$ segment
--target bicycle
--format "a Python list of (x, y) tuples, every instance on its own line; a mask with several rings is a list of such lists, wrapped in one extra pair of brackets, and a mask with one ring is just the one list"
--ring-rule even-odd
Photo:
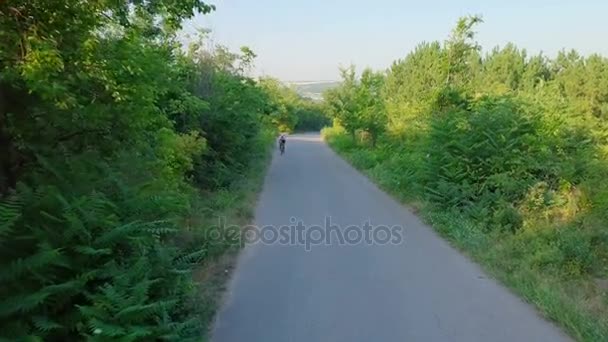
[(285, 151), (285, 141), (283, 140), (279, 142), (279, 146), (280, 154), (283, 155)]

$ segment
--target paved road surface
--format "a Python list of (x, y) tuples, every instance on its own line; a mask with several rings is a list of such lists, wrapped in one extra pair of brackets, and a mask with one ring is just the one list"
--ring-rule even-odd
[(289, 136), (284, 156), (274, 155), (256, 211), (256, 225), (291, 225), (291, 216), (301, 220), (305, 226), (324, 224), (325, 215), (330, 215), (333, 223), (341, 226), (362, 225), (369, 220), (372, 225), (404, 226), (404, 243), (395, 245), (361, 244), (346, 246), (336, 243), (313, 247), (307, 252), (303, 246), (258, 243), (248, 246), (241, 255), (224, 304), (216, 320), (213, 336), (215, 342), (250, 341), (270, 342), (361, 341), (536, 341), (568, 341), (567, 337), (554, 326), (543, 319), (530, 307), (494, 281), (487, 278), (480, 269), (452, 248), (410, 212), (381, 191), (329, 149), (315, 134)]

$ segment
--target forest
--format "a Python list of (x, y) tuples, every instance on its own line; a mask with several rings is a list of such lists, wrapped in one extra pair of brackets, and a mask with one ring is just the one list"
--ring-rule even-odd
[(14, 0), (0, 2), (0, 266), (0, 339), (4, 341), (200, 340), (214, 308), (200, 301), (201, 284), (193, 276), (197, 269), (232, 248), (228, 245), (209, 244), (204, 237), (213, 217), (226, 213), (244, 216), (251, 209), (247, 199), (260, 184), (264, 165), (277, 132), (318, 128), (324, 123), (318, 104), (298, 97), (295, 91), (272, 79), (256, 80), (248, 76), (256, 56), (247, 46), (236, 52), (222, 46), (206, 49), (204, 32), (184, 48), (176, 37), (183, 21), (199, 13), (210, 13), (215, 6), (196, 0), (108, 1), (81, 1)]
[(534, 303), (546, 316), (558, 322), (579, 340), (598, 341), (608, 339), (608, 184), (608, 58), (598, 55), (583, 56), (575, 51), (562, 51), (553, 58), (540, 54), (532, 55), (510, 43), (484, 53), (475, 39), (476, 29), (483, 19), (478, 15), (460, 18), (447, 40), (421, 43), (404, 58), (396, 61), (383, 73), (366, 69), (358, 75), (354, 66), (342, 69), (342, 86), (324, 92), (325, 105), (335, 124), (322, 132), (330, 145), (384, 188), (416, 210), (442, 234), (527, 300)]

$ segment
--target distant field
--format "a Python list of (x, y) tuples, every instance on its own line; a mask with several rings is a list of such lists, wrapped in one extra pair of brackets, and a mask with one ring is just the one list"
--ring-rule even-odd
[(310, 98), (316, 100), (322, 100), (322, 93), (326, 90), (337, 86), (341, 83), (338, 81), (307, 81), (305, 82), (287, 82), (287, 84), (295, 88), (296, 91), (302, 96)]

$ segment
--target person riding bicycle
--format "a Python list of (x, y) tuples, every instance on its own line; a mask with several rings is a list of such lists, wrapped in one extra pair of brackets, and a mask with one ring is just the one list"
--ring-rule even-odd
[(279, 138), (279, 147), (281, 151), (282, 154), (284, 151), (286, 140), (286, 135), (283, 133), (282, 133)]

